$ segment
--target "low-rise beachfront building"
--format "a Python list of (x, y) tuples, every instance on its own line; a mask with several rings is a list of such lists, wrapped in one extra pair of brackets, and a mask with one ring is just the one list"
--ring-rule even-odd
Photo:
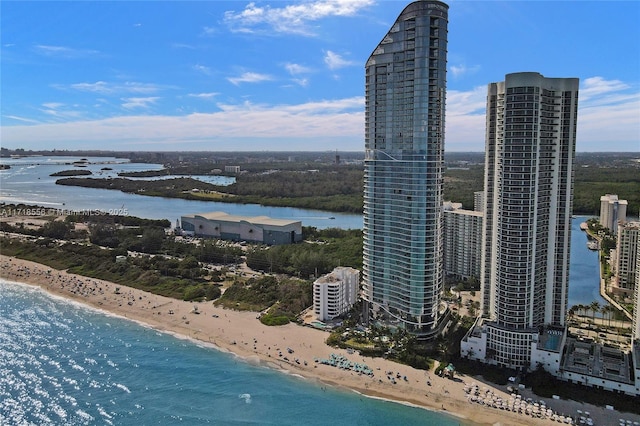
[[(550, 373), (556, 375), (560, 369), (561, 361), (566, 334), (564, 328), (549, 326), (541, 328), (538, 332), (532, 332), (529, 337), (530, 341), (529, 345), (530, 357), (529, 364), (523, 369), (531, 371), (541, 367)], [(497, 365), (501, 365), (495, 358), (493, 349), (488, 346), (488, 337), (492, 327), (487, 327), (487, 320), (479, 316), (474, 324), (463, 338), (461, 342), (461, 355), (466, 358), (480, 361), (488, 364)], [(505, 347), (509, 345), (509, 342), (504, 342)]]
[[(629, 352), (620, 349), (568, 336), (565, 330), (559, 327), (544, 327), (537, 333), (531, 334), (530, 349), (530, 364), (523, 370), (532, 371), (541, 368), (557, 378), (567, 382), (634, 396), (640, 396), (640, 347), (637, 340)], [(461, 341), (461, 355), (469, 359), (476, 360), (489, 364), (498, 365), (487, 342), (490, 329), (484, 322), (484, 318), (479, 317)], [(504, 341), (505, 346), (510, 344)]]
[(234, 241), (242, 241), (272, 245), (289, 244), (302, 241), (302, 221), (296, 221), (270, 218), (266, 216), (248, 217), (232, 215), (222, 212), (211, 212), (181, 216), (181, 229), (184, 234), (203, 237), (215, 238)]
[(323, 321), (329, 321), (349, 311), (357, 300), (359, 288), (360, 276), (360, 271), (349, 267), (337, 267), (332, 272), (317, 279), (313, 285), (313, 296), (314, 312), (318, 320)]
[(582, 341), (574, 338), (569, 338), (566, 342), (559, 372), (555, 374), (559, 379), (572, 383), (634, 396), (640, 395), (640, 371), (638, 367), (638, 348), (634, 347), (629, 353), (619, 349), (599, 344)]
[(484, 318), (479, 316), (471, 327), (461, 341), (461, 356), (468, 359), (484, 362), (486, 358), (487, 342), (487, 336), (486, 329), (483, 325)]

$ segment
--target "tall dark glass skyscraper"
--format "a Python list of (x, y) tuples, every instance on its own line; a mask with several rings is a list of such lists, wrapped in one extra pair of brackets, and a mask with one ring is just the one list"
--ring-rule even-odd
[(426, 338), (435, 335), (441, 315), (440, 301), (443, 284), (443, 213), (442, 209), (443, 165), (448, 6), (440, 1), (416, 1), (406, 7), (368, 59), (366, 69), (364, 214), (364, 294), (367, 318), (375, 323), (403, 329)]

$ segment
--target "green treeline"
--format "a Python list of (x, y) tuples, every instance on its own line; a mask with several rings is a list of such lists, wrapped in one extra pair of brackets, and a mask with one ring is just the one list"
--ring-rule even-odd
[(234, 202), (252, 203), (275, 206), (317, 209), (336, 212), (361, 213), (363, 204), (363, 172), (361, 166), (342, 166), (311, 171), (307, 170), (293, 171), (272, 171), (242, 174), (236, 178), (236, 183), (218, 189), (235, 195)]
[(637, 216), (640, 210), (640, 169), (637, 167), (621, 167), (615, 168), (593, 167), (579, 167), (576, 171), (575, 178), (574, 201), (574, 214), (586, 214), (599, 216), (600, 212), (600, 196), (607, 194), (617, 194), (620, 199), (627, 200), (628, 204), (627, 209), (627, 215)]
[(483, 191), (484, 181), (484, 171), (483, 167), (477, 166), (466, 169), (458, 169), (452, 168), (444, 170), (444, 185), (443, 192), (445, 200), (463, 204), (464, 209), (472, 210), (474, 207), (474, 192), (479, 191)]
[(334, 195), (354, 195), (362, 193), (363, 181), (362, 168), (349, 167), (338, 170), (321, 171), (285, 171), (270, 173), (247, 174), (237, 178), (237, 182), (226, 187), (231, 193), (242, 196), (251, 195), (272, 198), (282, 197), (303, 198), (311, 195), (323, 197)]
[(362, 230), (345, 230), (334, 228), (319, 230), (313, 227), (303, 227), (303, 234), (305, 239), (303, 243), (292, 245), (283, 245), (267, 247), (256, 246), (248, 251), (246, 255), (247, 266), (255, 270), (271, 273), (279, 273), (306, 278), (312, 276), (316, 277), (328, 273), (338, 266), (348, 266), (358, 269), (362, 269)]

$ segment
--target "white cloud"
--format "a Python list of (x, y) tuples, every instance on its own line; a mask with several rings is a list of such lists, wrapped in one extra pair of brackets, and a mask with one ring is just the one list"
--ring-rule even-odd
[(266, 74), (262, 74), (253, 72), (245, 72), (237, 77), (230, 77), (226, 79), (235, 85), (239, 85), (241, 83), (256, 83), (266, 81), (270, 81), (274, 79)]
[(628, 84), (619, 80), (607, 80), (600, 76), (582, 79), (579, 95), (579, 102), (577, 134), (577, 151), (640, 151), (640, 92), (637, 87), (633, 88)]
[(50, 56), (66, 58), (77, 58), (96, 55), (100, 53), (99, 51), (90, 49), (79, 49), (65, 46), (43, 45), (35, 45), (34, 49), (39, 53), (46, 56)]
[(284, 66), (287, 71), (292, 75), (304, 74), (307, 73), (311, 72), (311, 69), (302, 65), (293, 63), (286, 63)]
[(3, 117), (13, 120), (29, 123), (41, 123), (37, 120), (21, 117), (13, 115), (3, 115)]
[(43, 108), (39, 110), (46, 115), (50, 119), (61, 122), (69, 121), (70, 119), (74, 120), (79, 118), (83, 116), (83, 112), (79, 110), (77, 105), (68, 105), (63, 103), (57, 102), (49, 102), (41, 104)]
[(296, 84), (303, 87), (307, 87), (309, 83), (309, 80), (306, 78), (295, 78), (291, 80)]
[(217, 92), (210, 92), (208, 93), (196, 93), (188, 94), (189, 97), (191, 97), (203, 99), (210, 99), (215, 97), (219, 95), (219, 93)]
[(454, 116), (466, 116), (476, 114), (480, 114), (484, 115), (486, 106), (486, 102), (487, 90), (486, 86), (478, 86), (469, 91), (448, 90), (446, 96), (446, 109), (447, 117)]
[(364, 97), (354, 97), (345, 99), (327, 100), (297, 105), (260, 105), (247, 102), (239, 105), (220, 104), (221, 111), (213, 113), (195, 113), (179, 116), (143, 115), (127, 116), (87, 121), (74, 121), (65, 123), (6, 126), (2, 126), (3, 146), (30, 147), (76, 146), (81, 142), (85, 148), (119, 144), (129, 147), (135, 145), (141, 149), (166, 144), (165, 149), (186, 149), (207, 140), (206, 150), (219, 149), (210, 141), (224, 141), (232, 144), (231, 149), (242, 150), (264, 149), (275, 150), (295, 149), (312, 150), (335, 142), (341, 149), (358, 150), (363, 149)]
[(468, 67), (463, 64), (459, 64), (461, 65), (450, 65), (449, 70), (453, 77), (456, 78), (466, 75), (475, 73), (481, 68), (478, 66)]
[(350, 61), (342, 58), (339, 54), (328, 50), (325, 54), (324, 61), (328, 68), (332, 70), (343, 68), (349, 66), (357, 65), (358, 63), (354, 61)]
[(202, 32), (202, 36), (207, 37), (208, 37), (212, 36), (218, 32), (218, 30), (214, 27), (204, 26)]
[(484, 150), (485, 117), (486, 101), (486, 86), (478, 86), (469, 91), (463, 91), (447, 90), (446, 111), (445, 150), (458, 151), (480, 151)]
[(192, 67), (195, 71), (196, 71), (205, 75), (211, 75), (211, 70), (209, 67), (197, 64)]
[(189, 44), (183, 43), (179, 43), (175, 42), (170, 44), (170, 47), (177, 49), (184, 49), (195, 50), (196, 48), (196, 46)]
[(617, 80), (605, 80), (603, 77), (598, 76), (594, 77), (583, 79), (579, 94), (580, 100), (585, 101), (597, 96), (613, 92), (618, 92), (629, 88), (629, 86), (621, 81)]
[(148, 108), (157, 101), (160, 97), (132, 97), (128, 98), (123, 98), (122, 107), (127, 109), (142, 108)]
[(45, 108), (50, 109), (57, 109), (64, 106), (64, 103), (50, 102), (48, 103), (44, 103), (42, 104)]
[(258, 6), (253, 2), (249, 3), (241, 12), (227, 11), (224, 15), (224, 22), (233, 32), (256, 33), (268, 31), (279, 33), (287, 33), (311, 36), (314, 32), (307, 26), (311, 22), (333, 16), (353, 16), (361, 10), (373, 4), (373, 0), (321, 0), (289, 5), (280, 8), (268, 6)]
[(307, 87), (309, 83), (309, 79), (305, 77), (297, 77), (301, 74), (307, 74), (313, 71), (311, 69), (302, 65), (293, 63), (285, 63), (284, 67), (294, 78), (290, 79), (297, 85), (303, 87)]
[(169, 87), (152, 84), (135, 82), (113, 83), (102, 81), (98, 81), (93, 83), (86, 83), (86, 82), (67, 85), (54, 84), (53, 87), (63, 90), (71, 89), (80, 91), (97, 93), (107, 95), (121, 94), (123, 93), (146, 94), (152, 94)]

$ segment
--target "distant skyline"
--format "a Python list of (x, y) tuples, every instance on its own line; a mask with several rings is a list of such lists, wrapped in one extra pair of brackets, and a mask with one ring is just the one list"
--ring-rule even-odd
[[(84, 149), (146, 151), (364, 151), (364, 66), (367, 58), (409, 1), (339, 0), (295, 1), (173, 1), (101, 2), (11, 1), (0, 2), (0, 146), (11, 149)], [(577, 152), (640, 152), (640, 2), (550, 1), (449, 1), (449, 18), (445, 152), (484, 151), (485, 115), (487, 84), (504, 80), (505, 74), (533, 70), (547, 77), (576, 77), (580, 79)]]

